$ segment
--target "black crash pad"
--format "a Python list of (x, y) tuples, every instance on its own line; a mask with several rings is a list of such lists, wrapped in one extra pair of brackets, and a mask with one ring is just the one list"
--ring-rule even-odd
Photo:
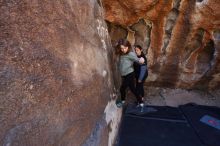
[(194, 129), (196, 133), (200, 139), (205, 145), (210, 146), (220, 146), (220, 130), (218, 129), (219, 125), (211, 126), (210, 126), (208, 122), (209, 118), (211, 123), (212, 122), (215, 120), (216, 123), (212, 123), (215, 124), (220, 124), (218, 120), (220, 120), (220, 108), (207, 106), (197, 105), (192, 104), (188, 104), (186, 105), (180, 106), (180, 108), (186, 117), (187, 119)]
[(138, 107), (138, 108), (133, 105), (128, 105), (125, 109), (123, 115), (122, 121), (119, 134), (119, 140), (116, 146), (220, 146), (220, 131), (218, 126), (210, 124), (219, 124), (220, 114), (220, 108), (216, 107), (203, 106), (199, 105), (191, 104), (183, 105), (177, 108), (165, 106), (145, 106), (144, 108)]
[(121, 129), (119, 142), (118, 146), (203, 146), (198, 139), (190, 125), (186, 123), (176, 122), (167, 121), (152, 119), (146, 119), (135, 117), (131, 115), (125, 115), (122, 122), (122, 126)]

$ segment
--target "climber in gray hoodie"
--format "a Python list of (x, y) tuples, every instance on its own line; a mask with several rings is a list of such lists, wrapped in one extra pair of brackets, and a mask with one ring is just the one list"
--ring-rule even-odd
[(141, 64), (144, 63), (144, 58), (138, 58), (136, 54), (133, 52), (131, 52), (131, 45), (129, 41), (122, 39), (120, 39), (116, 47), (116, 54), (119, 55), (119, 67), (122, 79), (121, 87), (120, 88), (121, 98), (121, 102), (119, 102), (118, 101), (117, 106), (120, 107), (125, 103), (126, 94), (126, 90), (128, 86), (129, 87), (131, 91), (135, 96), (137, 100), (138, 104), (142, 105), (140, 106), (144, 106), (144, 104), (142, 98), (140, 97), (135, 89), (134, 74), (134, 72), (133, 63), (136, 62)]

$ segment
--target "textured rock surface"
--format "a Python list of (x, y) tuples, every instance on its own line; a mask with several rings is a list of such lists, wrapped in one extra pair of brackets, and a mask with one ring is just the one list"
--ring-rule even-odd
[(150, 72), (147, 84), (168, 87), (194, 88), (207, 89), (220, 88), (220, 8), (220, 4), (218, 0), (149, 0), (120, 0), (116, 1), (112, 0), (102, 0), (102, 3), (105, 9), (105, 18), (109, 23), (109, 29), (113, 44), (115, 43), (119, 36), (127, 35), (126, 37), (134, 44), (138, 44), (142, 45), (147, 53)]
[[(0, 106), (0, 145), (6, 146), (57, 145), (69, 145), (73, 146), (86, 145), (106, 145), (115, 138), (107, 139), (112, 130), (112, 116), (105, 117), (104, 111), (107, 104), (113, 96), (115, 92), (113, 78), (117, 79), (115, 65), (112, 61), (114, 57), (107, 32), (107, 28), (101, 13), (102, 10), (96, 1), (78, 0), (59, 1), (21, 0), (14, 0), (10, 1), (0, 1)], [(105, 112), (109, 114), (108, 107)], [(118, 122), (113, 120), (115, 126)], [(115, 109), (115, 114), (120, 112)]]

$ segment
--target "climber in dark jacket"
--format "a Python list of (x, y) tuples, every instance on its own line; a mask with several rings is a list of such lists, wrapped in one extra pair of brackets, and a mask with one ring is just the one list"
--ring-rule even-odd
[(138, 59), (139, 58), (143, 57), (144, 59), (144, 63), (142, 64), (134, 63), (134, 67), (136, 82), (136, 91), (140, 97), (142, 97), (143, 100), (144, 98), (144, 83), (148, 75), (147, 63), (147, 59), (144, 53), (143, 54), (143, 50), (141, 46), (137, 45), (135, 47), (135, 51), (137, 55)]

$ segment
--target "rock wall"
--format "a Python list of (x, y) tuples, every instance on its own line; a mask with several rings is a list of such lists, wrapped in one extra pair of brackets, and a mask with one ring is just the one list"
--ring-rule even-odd
[(139, 44), (143, 46), (145, 53), (147, 53), (149, 69), (149, 76), (146, 84), (150, 85), (168, 87), (177, 87), (191, 89), (191, 88), (208, 89), (215, 89), (220, 87), (220, 8), (220, 4), (218, 0), (149, 0), (120, 0), (116, 1), (112, 0), (102, 0), (103, 6), (105, 10), (105, 18), (108, 22), (108, 28), (113, 45), (115, 44), (119, 37), (126, 38), (133, 44)]
[(56, 1), (24, 0), (13, 0), (11, 1), (0, 1), (0, 107), (0, 145), (6, 146), (61, 145), (77, 146), (82, 145), (101, 145), (105, 146), (113, 143), (117, 129), (112, 129), (117, 127), (121, 111), (117, 110), (113, 103), (117, 86), (116, 82), (113, 81), (117, 79), (117, 67), (115, 69), (114, 56), (107, 30), (103, 17), (101, 8), (97, 1), (79, 0)]

